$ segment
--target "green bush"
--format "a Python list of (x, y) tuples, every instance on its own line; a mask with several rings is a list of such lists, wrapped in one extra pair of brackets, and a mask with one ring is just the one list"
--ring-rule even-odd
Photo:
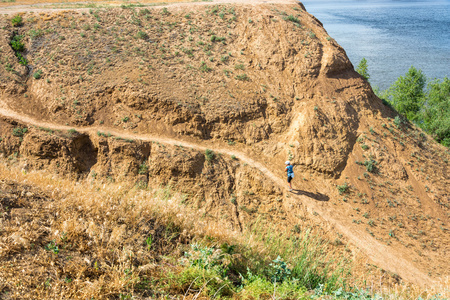
[(28, 65), (28, 60), (19, 53), (16, 53), (18, 59), (20, 64), (25, 65), (25, 66)]
[[(427, 79), (421, 70), (411, 66), (405, 76), (400, 76), (386, 91), (380, 91), (375, 86), (374, 90), (381, 99), (385, 105), (398, 111), (398, 112), (433, 136), (437, 141), (450, 148), (450, 81), (446, 76), (443, 80), (435, 79), (428, 83), (426, 90), (425, 88)], [(361, 62), (357, 70), (362, 75), (366, 74), (368, 77), (366, 60)], [(407, 121), (400, 116), (398, 116), (394, 119), (394, 123), (398, 128)]]
[(17, 127), (13, 129), (12, 133), (14, 136), (21, 137), (28, 131), (28, 128), (23, 128)]
[(33, 39), (41, 36), (45, 33), (40, 29), (32, 29), (28, 32), (29, 36)]
[(147, 174), (148, 172), (149, 167), (144, 163), (139, 166), (138, 174), (143, 175)]
[(366, 165), (366, 170), (369, 172), (374, 173), (376, 172), (376, 168), (377, 162), (375, 160), (371, 159), (367, 160), (367, 158), (364, 163), (365, 167)]
[(278, 257), (269, 264), (270, 269), (269, 272), (271, 276), (271, 281), (274, 283), (281, 283), (283, 282), (291, 276), (291, 271), (288, 267), (286, 263), (286, 261), (285, 263), (279, 255)]
[(21, 52), (25, 50), (25, 46), (23, 42), (22, 43), (23, 35), (16, 35), (12, 38), (11, 43), (11, 47), (17, 52)]
[(208, 67), (206, 63), (203, 61), (201, 62), (200, 71), (205, 72), (209, 72), (213, 69), (209, 67)]
[(19, 15), (14, 16), (11, 20), (11, 24), (15, 27), (21, 26), (23, 24), (22, 21), (23, 21), (21, 16)]
[(226, 257), (227, 255), (220, 250), (213, 247), (200, 246), (199, 244), (193, 243), (189, 252), (185, 252), (185, 258), (187, 258), (190, 266), (196, 266), (205, 269), (214, 269), (218, 272), (224, 274), (228, 266), (227, 262), (230, 263), (229, 256), (227, 260)]
[(410, 120), (417, 120), (419, 111), (421, 110), (425, 101), (424, 97), (425, 95), (424, 90), (426, 82), (426, 78), (422, 71), (415, 68), (412, 65), (405, 76), (400, 76), (388, 90), (387, 94), (389, 100), (397, 111), (405, 116)]
[(221, 57), (221, 62), (227, 62), (229, 60), (229, 56), (227, 55)]
[(162, 11), (162, 14), (165, 15), (170, 15), (170, 13), (166, 7), (164, 7)]
[(16, 56), (18, 59), (20, 64), (24, 65), (28, 65), (28, 61), (27, 60), (20, 52), (22, 52), (25, 50), (25, 46), (22, 40), (24, 36), (22, 35), (14, 35), (11, 41), (11, 46), (12, 48), (15, 52)]
[(215, 154), (212, 150), (208, 149), (206, 149), (205, 152), (205, 157), (208, 162), (210, 162), (214, 160), (215, 158)]
[(364, 79), (369, 80), (370, 76), (368, 72), (368, 67), (367, 60), (364, 58), (362, 58), (362, 59), (359, 63), (356, 69), (356, 72), (360, 74)]
[(76, 129), (72, 129), (74, 128), (70, 129), (69, 128), (68, 132), (70, 135), (75, 134), (77, 133)]
[(145, 8), (146, 9), (143, 9), (139, 11), (139, 15), (143, 16), (144, 15), (150, 15), (151, 13), (149, 9)]
[(434, 80), (428, 84), (428, 88), (426, 100), (426, 105), (422, 108), (422, 112), (421, 114), (423, 123), (418, 123), (439, 142), (445, 146), (450, 147), (450, 81), (446, 76), (442, 81), (438, 80)]
[(138, 38), (146, 40), (144, 39), (148, 39), (148, 37), (147, 33), (146, 33), (142, 31), (138, 31), (137, 36)]
[(396, 116), (393, 121), (393, 122), (396, 126), (398, 128), (406, 123), (404, 119), (402, 117), (398, 116)]
[(341, 195), (347, 192), (349, 188), (348, 184), (346, 182), (342, 185), (337, 185), (337, 189), (338, 189), (340, 195)]
[(212, 41), (210, 42), (216, 42), (225, 41), (225, 37), (217, 37), (216, 35), (212, 35), (210, 40)]
[(307, 288), (301, 285), (298, 280), (292, 279), (285, 280), (281, 283), (275, 284), (267, 279), (263, 276), (257, 275), (253, 275), (249, 269), (247, 269), (247, 273), (243, 278), (243, 289), (239, 294), (240, 298), (245, 299), (302, 299), (306, 296)]
[(245, 74), (240, 74), (242, 75), (238, 75), (234, 78), (241, 81), (248, 81), (249, 79), (249, 77)]
[(227, 244), (223, 244), (219, 250), (215, 247), (202, 246), (196, 243), (191, 244), (190, 251), (185, 252), (184, 258), (189, 262), (189, 267), (183, 271), (178, 282), (185, 286), (188, 282), (194, 289), (197, 289), (193, 287), (198, 285), (203, 288), (205, 294), (210, 296), (215, 295), (230, 296), (233, 292), (234, 285), (228, 280), (227, 273), (233, 261), (233, 255), (235, 246), (230, 246)]
[(33, 72), (33, 77), (36, 79), (40, 79), (42, 74), (42, 70), (37, 70), (34, 74)]
[(292, 15), (289, 15), (289, 16), (282, 18), (286, 21), (290, 21), (295, 23), (300, 24), (300, 20)]
[(45, 247), (46, 250), (50, 252), (53, 252), (54, 254), (58, 254), (59, 252), (60, 251), (58, 246), (56, 242), (55, 243), (55, 239), (54, 239), (50, 241)]

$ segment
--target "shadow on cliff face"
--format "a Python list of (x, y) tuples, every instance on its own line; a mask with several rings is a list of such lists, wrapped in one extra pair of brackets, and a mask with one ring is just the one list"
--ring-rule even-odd
[(89, 136), (87, 135), (80, 135), (72, 140), (71, 151), (73, 153), (74, 161), (74, 166), (79, 173), (88, 173), (93, 165), (97, 164), (97, 159), (98, 149), (95, 148)]

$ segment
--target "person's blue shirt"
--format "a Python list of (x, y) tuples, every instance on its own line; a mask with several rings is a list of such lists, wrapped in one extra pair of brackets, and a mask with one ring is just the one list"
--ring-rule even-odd
[(294, 174), (293, 169), (293, 165), (289, 165), (286, 167), (287, 173), (287, 175), (291, 177), (293, 177)]

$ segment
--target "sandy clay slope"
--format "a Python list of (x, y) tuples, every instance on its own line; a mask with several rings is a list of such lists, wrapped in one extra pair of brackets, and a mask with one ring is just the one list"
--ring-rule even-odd
[[(305, 11), (303, 6), (293, 1), (244, 1), (220, 3), (216, 1), (188, 4), (50, 12), (48, 8), (32, 13), (23, 13), (23, 26), (13, 27), (8, 16), (0, 18), (0, 47), (2, 58), (0, 68), (1, 133), (0, 151), (6, 156), (19, 155), (33, 168), (51, 168), (63, 174), (74, 173), (80, 178), (89, 176), (112, 177), (124, 180), (138, 180), (142, 175), (139, 165), (148, 165), (145, 181), (158, 183), (168, 177), (164, 170), (173, 170), (170, 176), (179, 188), (191, 192), (193, 200), (199, 194), (208, 215), (229, 218), (230, 226), (239, 229), (259, 217), (268, 215), (268, 222), (279, 222), (289, 226), (301, 225), (300, 212), (349, 241), (367, 256), (369, 261), (409, 282), (430, 286), (450, 275), (449, 254), (449, 152), (411, 124), (400, 119), (374, 95), (369, 85), (354, 70), (344, 51), (326, 32), (319, 21)], [(295, 164), (295, 192), (287, 194), (282, 165), (287, 158)], [(21, 65), (9, 43), (15, 35), (23, 35), (27, 65)], [(203, 153), (207, 150), (227, 155), (214, 170), (207, 170)], [(194, 183), (211, 183), (208, 171), (221, 180), (214, 188), (215, 193)], [(272, 205), (281, 205), (278, 216), (267, 212)], [(230, 196), (237, 201), (246, 205), (230, 205)], [(190, 148), (192, 153), (184, 153), (181, 149)]]

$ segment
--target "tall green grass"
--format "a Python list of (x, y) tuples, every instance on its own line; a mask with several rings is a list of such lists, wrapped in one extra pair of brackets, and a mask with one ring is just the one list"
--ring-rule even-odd
[(216, 239), (210, 236), (198, 237), (195, 244), (191, 244), (191, 248), (185, 252), (184, 269), (177, 275), (172, 273), (169, 285), (171, 289), (211, 297), (236, 297), (240, 299), (264, 299), (268, 298), (287, 299), (309, 299), (313, 295), (332, 295), (336, 293), (347, 296), (348, 277), (350, 273), (346, 258), (334, 248), (330, 246), (328, 241), (321, 239), (318, 235), (312, 234), (310, 229), (297, 233), (289, 232), (259, 224), (254, 229), (243, 234), (239, 240), (235, 238), (225, 239)]
[[(310, 228), (297, 234), (285, 231), (280, 233), (280, 229), (263, 227), (266, 229), (260, 229), (254, 230), (253, 235), (254, 240), (260, 244), (264, 259), (253, 254), (258, 261), (255, 270), (258, 274), (267, 274), (267, 259), (274, 260), (278, 255), (287, 263), (290, 269), (291, 273), (288, 279), (294, 281), (310, 290), (318, 287), (322, 285), (326, 286), (326, 291), (329, 292), (344, 287), (347, 283), (347, 278), (350, 272), (346, 259), (331, 246), (328, 241), (324, 240), (317, 235), (311, 233)], [(251, 249), (252, 252), (258, 249)]]

